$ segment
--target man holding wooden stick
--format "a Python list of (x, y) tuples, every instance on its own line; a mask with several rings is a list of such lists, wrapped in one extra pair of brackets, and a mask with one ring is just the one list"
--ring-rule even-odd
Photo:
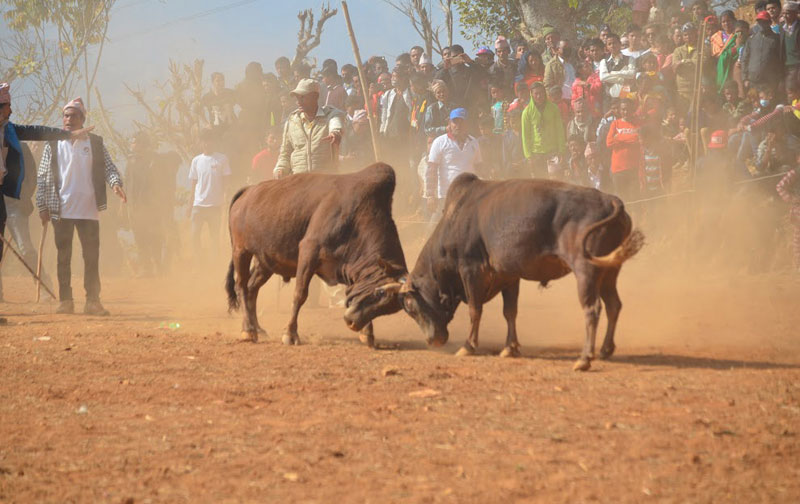
[[(37, 275), (48, 285), (52, 285), (52, 279), (37, 266), (41, 261), (41, 253), (37, 253), (37, 249), (31, 237), (29, 221), (34, 209), (33, 199), (36, 187), (36, 180), (35, 171), (29, 169), (23, 181), (19, 200), (5, 196), (5, 203), (7, 215), (6, 227), (8, 240), (12, 243), (28, 265), (39, 270)], [(36, 166), (34, 154), (27, 143), (21, 143), (24, 165), (30, 167)], [(4, 300), (4, 293), (2, 277), (0, 275), (0, 301)], [(45, 297), (50, 296), (45, 293)]]
[[(16, 199), (20, 198), (23, 183), (25, 176), (25, 161), (20, 141), (54, 141), (82, 137), (92, 128), (84, 129), (77, 129), (73, 132), (42, 126), (18, 125), (9, 121), (12, 114), (10, 87), (9, 83), (0, 83), (0, 194)], [(7, 216), (4, 197), (0, 197), (0, 235), (4, 235)], [(0, 260), (2, 260), (4, 246), (4, 242), (0, 241)], [(8, 323), (5, 318), (0, 317), (0, 324)]]

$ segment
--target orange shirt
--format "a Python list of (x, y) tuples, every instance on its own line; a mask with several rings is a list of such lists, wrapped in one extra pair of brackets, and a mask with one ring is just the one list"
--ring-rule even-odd
[(611, 123), (606, 143), (608, 147), (612, 150), (611, 165), (611, 173), (617, 173), (632, 169), (638, 170), (642, 161), (642, 156), (638, 133), (639, 128), (638, 124), (621, 119), (617, 119)]

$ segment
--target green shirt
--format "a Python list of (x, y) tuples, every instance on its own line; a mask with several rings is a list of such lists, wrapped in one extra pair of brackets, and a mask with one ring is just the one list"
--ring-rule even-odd
[(564, 126), (559, 108), (553, 103), (548, 100), (541, 110), (536, 105), (532, 99), (522, 113), (522, 134), (523, 152), (526, 159), (535, 154), (549, 154), (564, 153), (566, 149), (566, 138)]

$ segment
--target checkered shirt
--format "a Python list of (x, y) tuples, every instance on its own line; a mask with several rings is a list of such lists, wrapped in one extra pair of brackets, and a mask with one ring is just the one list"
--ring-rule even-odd
[[(37, 182), (36, 203), (40, 213), (47, 210), (51, 217), (59, 218), (60, 213), (60, 196), (59, 192), (60, 188), (56, 186), (53, 170), (51, 169), (52, 155), (51, 143), (46, 143), (38, 169), (37, 176)], [(123, 187), (122, 178), (118, 170), (105, 147), (103, 145), (103, 151), (105, 170), (105, 179), (110, 187), (118, 186)], [(106, 210), (106, 204), (98, 204), (98, 211)]]

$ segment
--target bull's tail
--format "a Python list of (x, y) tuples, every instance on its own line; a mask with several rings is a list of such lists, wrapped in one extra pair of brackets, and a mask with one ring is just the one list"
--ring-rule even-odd
[(617, 248), (607, 255), (598, 257), (591, 255), (586, 248), (586, 244), (589, 237), (593, 232), (602, 227), (607, 225), (617, 219), (623, 210), (623, 206), (618, 199), (614, 199), (612, 202), (614, 208), (611, 215), (589, 226), (586, 230), (581, 241), (581, 245), (584, 257), (592, 264), (599, 267), (610, 268), (618, 268), (626, 261), (637, 254), (645, 242), (645, 236), (639, 229), (633, 229)]
[[(238, 310), (240, 306), (239, 300), (235, 290), (235, 273), (233, 259), (233, 257), (230, 262), (225, 282), (225, 287), (228, 300), (228, 313)], [(229, 211), (233, 205), (249, 187), (245, 186), (235, 193), (230, 204)], [(233, 242), (233, 236), (231, 232), (231, 242)]]
[(238, 310), (240, 306), (239, 300), (235, 289), (234, 266), (233, 260), (231, 260), (226, 278), (225, 284), (225, 288), (227, 293), (228, 301), (228, 313)]

